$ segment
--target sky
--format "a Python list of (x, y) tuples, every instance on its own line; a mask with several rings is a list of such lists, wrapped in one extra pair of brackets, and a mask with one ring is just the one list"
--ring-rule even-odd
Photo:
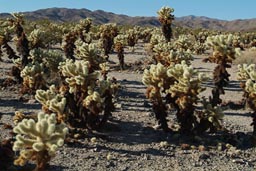
[(98, 10), (98, 9), (119, 14), (125, 14), (131, 16), (157, 16), (156, 12), (163, 6), (169, 6), (175, 9), (174, 15), (177, 17), (192, 15), (199, 16), (203, 16), (220, 19), (226, 20), (243, 19), (247, 19), (256, 18), (256, 0), (39, 0), (0, 0), (0, 13), (7, 12), (19, 12), (32, 11), (40, 9), (55, 7), (75, 8), (79, 9), (84, 8), (91, 10)]

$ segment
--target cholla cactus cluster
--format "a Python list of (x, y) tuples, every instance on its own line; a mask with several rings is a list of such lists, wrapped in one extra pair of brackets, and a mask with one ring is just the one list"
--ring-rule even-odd
[(100, 36), (101, 44), (103, 45), (101, 45), (104, 50), (104, 54), (108, 60), (109, 57), (109, 54), (111, 51), (113, 47), (112, 47), (114, 44), (114, 38), (118, 35), (118, 31), (117, 26), (115, 23), (110, 23), (102, 25), (101, 26), (99, 32), (100, 30)]
[(201, 83), (207, 79), (205, 75), (201, 73), (198, 73), (192, 66), (188, 66), (185, 62), (186, 61), (182, 61), (181, 64), (177, 64), (173, 67), (169, 69), (168, 68), (167, 75), (170, 77), (174, 78), (174, 84), (167, 89), (167, 93), (171, 95), (169, 97), (171, 101), (175, 99), (175, 104), (177, 104), (177, 118), (179, 123), (180, 123), (182, 133), (183, 132), (189, 132), (193, 130), (193, 126), (197, 122), (194, 113), (195, 107), (194, 105), (198, 102), (199, 98), (198, 97), (199, 93), (205, 90), (206, 89), (202, 87)]
[(37, 167), (35, 170), (41, 171), (45, 171), (47, 164), (56, 153), (58, 147), (62, 146), (64, 144), (64, 140), (68, 132), (68, 128), (63, 123), (57, 124), (56, 118), (55, 114), (48, 115), (41, 111), (38, 115), (38, 119), (36, 122), (32, 119), (23, 119), (18, 125), (14, 127), (13, 131), (17, 134), (16, 139), (13, 146), (13, 151), (20, 151), (20, 156), (15, 160), (14, 164), (18, 165), (23, 166), (30, 160), (35, 160)]
[[(185, 133), (194, 132), (202, 132), (208, 129), (213, 124), (208, 124), (207, 129), (203, 129), (198, 126), (203, 124), (205, 122), (205, 116), (209, 117), (213, 117), (213, 113), (211, 112), (204, 112), (204, 117), (201, 117), (199, 121), (196, 119), (200, 116), (196, 115), (195, 106), (199, 101), (199, 94), (206, 89), (202, 87), (202, 82), (207, 80), (207, 76), (201, 73), (200, 73), (191, 66), (186, 63), (186, 61), (181, 61), (181, 63), (173, 64), (169, 66), (165, 66), (159, 62), (157, 65), (151, 65), (149, 70), (145, 70), (143, 75), (142, 82), (148, 86), (146, 95), (150, 99), (153, 104), (153, 110), (159, 123), (159, 126), (166, 131), (170, 130), (168, 126), (166, 118), (167, 116), (167, 103), (170, 107), (174, 107), (177, 111), (176, 115), (181, 128), (179, 130)], [(215, 117), (213, 128), (218, 126), (217, 123), (221, 117)], [(210, 111), (211, 109), (206, 110)]]
[(36, 91), (36, 95), (35, 96), (36, 100), (40, 102), (43, 105), (42, 108), (45, 113), (49, 113), (53, 112), (57, 114), (57, 120), (60, 121), (65, 121), (65, 116), (64, 111), (66, 104), (66, 99), (63, 94), (59, 93), (55, 85), (51, 85), (49, 89), (47, 90), (42, 90), (40, 89)]
[(251, 65), (243, 64), (239, 64), (238, 67), (238, 72), (237, 74), (238, 80), (245, 81), (249, 79), (255, 80), (254, 77), (255, 79), (255, 74), (254, 76), (256, 68), (255, 64), (249, 64)]
[(238, 49), (232, 46), (232, 43), (235, 37), (231, 34), (227, 35), (219, 35), (208, 37), (206, 43), (209, 46), (213, 48), (213, 55), (203, 61), (208, 62), (210, 62), (218, 64), (214, 70), (213, 75), (213, 79), (215, 87), (212, 91), (212, 92), (211, 102), (213, 106), (215, 106), (223, 101), (220, 99), (220, 95), (225, 93), (224, 90), (224, 85), (225, 87), (228, 83), (230, 74), (227, 72), (226, 68), (230, 68), (231, 66), (232, 61), (240, 54)]
[(34, 64), (29, 64), (22, 70), (20, 74), (23, 79), (23, 91), (35, 91), (36, 89), (45, 88), (46, 83), (45, 82), (45, 78), (43, 76), (44, 73), (43, 68), (43, 64), (36, 63)]
[(92, 25), (92, 19), (88, 18), (81, 20), (80, 21), (78, 25), (76, 25), (75, 30), (82, 41), (85, 42), (90, 43), (90, 38), (88, 41), (88, 36), (87, 32), (88, 34), (90, 30)]
[(164, 103), (163, 98), (165, 89), (169, 87), (169, 84), (173, 83), (173, 80), (169, 80), (169, 79), (166, 72), (167, 68), (163, 65), (160, 63), (156, 64), (158, 65), (151, 65), (149, 70), (144, 70), (144, 73), (142, 79), (142, 81), (147, 87), (148, 85), (146, 94), (147, 98), (149, 98), (153, 104), (153, 110), (155, 114), (158, 121), (159, 126), (164, 130), (166, 131), (170, 131), (169, 127), (168, 126), (166, 118), (167, 116), (167, 109)]
[(34, 29), (30, 34), (28, 37), (28, 40), (30, 44), (30, 48), (32, 49), (42, 47), (44, 47), (45, 43), (44, 42), (45, 32), (40, 29)]
[(240, 53), (239, 49), (232, 46), (232, 44), (235, 38), (235, 36), (231, 34), (227, 35), (221, 35), (211, 36), (207, 38), (206, 44), (213, 49), (213, 55), (207, 59), (211, 62), (213, 62), (219, 64), (224, 63), (222, 62), (229, 64), (227, 63), (232, 63), (232, 62), (236, 57), (240, 55)]
[(69, 87), (69, 93), (78, 93), (79, 91), (87, 93), (86, 92), (88, 91), (88, 87), (92, 87), (92, 89), (95, 85), (96, 80), (98, 79), (99, 73), (100, 72), (94, 72), (90, 73), (89, 68), (90, 70), (90, 63), (87, 61), (79, 61), (67, 60), (64, 62), (60, 63), (60, 70), (62, 75), (66, 78), (65, 80)]
[(126, 32), (127, 38), (127, 44), (130, 48), (131, 47), (133, 53), (134, 51), (134, 47), (138, 40), (139, 30), (134, 29), (130, 29)]
[(178, 39), (174, 42), (174, 45), (176, 49), (181, 49), (185, 50), (185, 51), (190, 49), (190, 51), (193, 46), (193, 37), (190, 35), (180, 35)]
[(162, 31), (165, 38), (166, 42), (169, 42), (172, 37), (172, 30), (171, 26), (172, 22), (174, 19), (174, 15), (171, 14), (174, 12), (174, 9), (169, 7), (163, 7), (157, 12), (159, 20), (162, 25)]
[(102, 56), (101, 55), (101, 51), (100, 51), (97, 43), (91, 43), (89, 44), (78, 40), (75, 44), (76, 46), (76, 48), (74, 52), (77, 59), (81, 59), (81, 60), (89, 62), (90, 64), (91, 69), (95, 70), (99, 70), (100, 68), (100, 64), (102, 64), (106, 62), (106, 59)]
[(256, 71), (255, 64), (249, 64), (251, 65), (244, 64), (238, 66), (238, 79), (242, 81), (241, 86), (245, 92), (244, 95), (245, 100), (248, 105), (253, 111), (254, 112), (252, 116), (253, 118), (253, 124), (252, 122), (253, 128), (253, 135), (256, 136)]

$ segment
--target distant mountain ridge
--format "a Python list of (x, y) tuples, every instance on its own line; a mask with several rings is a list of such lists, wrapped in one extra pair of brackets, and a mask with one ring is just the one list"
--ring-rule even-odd
[[(125, 15), (119, 14), (115, 14), (111, 12), (107, 12), (102, 10), (91, 11), (87, 9), (79, 9), (57, 8), (49, 8), (47, 9), (42, 9), (30, 12), (24, 12), (26, 18), (31, 20), (48, 19), (55, 22), (78, 21), (87, 17), (92, 18), (95, 25), (96, 24), (102, 24), (107, 23), (114, 22), (121, 25), (128, 25), (151, 26), (161, 26), (157, 18), (158, 17), (132, 17)], [(228, 21), (224, 20), (214, 19), (202, 16), (197, 16), (189, 15), (191, 16), (179, 17), (175, 17), (174, 25), (177, 25), (185, 27), (194, 28), (201, 28), (218, 30), (223, 31), (223, 30), (234, 31), (245, 31), (256, 30), (256, 18), (252, 19), (248, 19)], [(6, 18), (11, 16), (7, 13), (0, 13), (0, 18)]]

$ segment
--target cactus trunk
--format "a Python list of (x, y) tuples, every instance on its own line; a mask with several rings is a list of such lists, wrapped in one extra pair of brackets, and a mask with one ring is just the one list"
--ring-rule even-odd
[(37, 165), (35, 169), (33, 170), (36, 171), (46, 171), (48, 166), (48, 162), (50, 161), (51, 157), (49, 155), (47, 150), (43, 150), (43, 151), (38, 152), (36, 159), (36, 165)]

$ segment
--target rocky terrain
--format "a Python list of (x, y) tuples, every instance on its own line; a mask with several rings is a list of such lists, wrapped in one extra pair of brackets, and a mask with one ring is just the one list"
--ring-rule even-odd
[[(256, 170), (256, 150), (251, 143), (251, 136), (252, 128), (250, 124), (252, 121), (249, 109), (242, 109), (236, 110), (225, 107), (225, 115), (223, 124), (227, 131), (193, 137), (183, 135), (166, 133), (161, 130), (154, 129), (156, 122), (150, 103), (145, 96), (145, 92), (146, 88), (141, 81), (142, 75), (142, 71), (132, 69), (128, 69), (121, 71), (112, 68), (117, 68), (118, 62), (116, 54), (112, 54), (110, 57), (112, 71), (108, 74), (115, 77), (122, 86), (117, 96), (116, 109), (113, 115), (101, 131), (90, 133), (85, 139), (81, 139), (77, 142), (72, 144), (65, 144), (64, 147), (60, 148), (57, 155), (51, 162), (49, 171), (84, 171), (88, 170), (107, 171), (156, 171), (206, 171), (210, 170), (215, 171), (251, 171)], [(0, 112), (2, 119), (0, 120), (1, 138), (8, 137), (7, 131), (3, 129), (4, 124), (11, 123), (12, 117), (15, 111), (23, 111), (27, 113), (38, 111), (42, 106), (32, 98), (27, 101), (20, 100), (19, 90), (18, 85), (0, 89)], [(222, 96), (222, 100), (237, 102), (241, 100), (243, 93), (236, 78), (236, 64), (229, 71), (231, 74), (230, 85), (225, 89), (226, 94)], [(132, 64), (136, 61), (143, 61), (148, 58), (145, 54), (142, 44), (138, 44), (134, 53), (125, 48), (125, 63)], [(200, 71), (211, 74), (215, 64), (203, 63), (202, 60), (206, 55), (195, 56), (195, 58), (192, 65)], [(0, 63), (0, 76), (1, 80), (6, 78), (12, 64), (5, 56)], [(209, 97), (212, 86), (211, 80), (203, 85), (208, 89), (201, 96)], [(175, 127), (174, 111), (169, 114), (169, 124)], [(97, 140), (90, 141), (94, 136)], [(28, 167), (34, 167), (31, 163)]]

